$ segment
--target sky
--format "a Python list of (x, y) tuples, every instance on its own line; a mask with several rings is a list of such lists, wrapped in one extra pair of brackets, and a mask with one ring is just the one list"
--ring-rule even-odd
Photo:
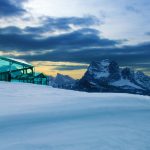
[(150, 0), (114, 0), (116, 1), (108, 0), (62, 0), (0, 0), (0, 55), (12, 57), (25, 60), (35, 65), (37, 70), (53, 76), (59, 73), (66, 74), (79, 79), (84, 73), (87, 67), (91, 61), (96, 60), (109, 59), (117, 61), (122, 67), (127, 66), (135, 69), (144, 71), (146, 74), (150, 74), (150, 26), (149, 28), (150, 20)]

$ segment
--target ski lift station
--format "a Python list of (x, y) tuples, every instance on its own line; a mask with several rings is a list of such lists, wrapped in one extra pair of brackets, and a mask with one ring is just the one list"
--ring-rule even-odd
[(36, 84), (47, 85), (48, 83), (47, 78), (48, 80), (47, 76), (42, 73), (39, 73), (35, 72), (35, 67), (31, 64), (24, 61), (7, 57), (0, 56), (0, 81), (18, 82), (32, 83)]

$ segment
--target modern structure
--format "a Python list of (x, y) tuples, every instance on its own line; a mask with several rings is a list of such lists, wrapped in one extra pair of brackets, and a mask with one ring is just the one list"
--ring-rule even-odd
[(33, 65), (21, 60), (11, 58), (7, 57), (4, 57), (0, 56), (0, 81), (4, 81), (21, 82), (29, 83), (42, 84), (47, 85), (48, 81), (47, 80), (47, 76), (42, 73), (36, 73), (35, 71), (35, 67)]

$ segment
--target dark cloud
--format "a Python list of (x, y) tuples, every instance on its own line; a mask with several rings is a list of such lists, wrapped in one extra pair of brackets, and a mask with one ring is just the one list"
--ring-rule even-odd
[(14, 34), (18, 34), (22, 33), (22, 30), (19, 28), (15, 26), (10, 26), (8, 27), (0, 28), (0, 34), (11, 34), (9, 33)]
[[(86, 17), (77, 17), (61, 18), (57, 18), (43, 17), (44, 19), (41, 18), (42, 22), (42, 25), (38, 27), (27, 27), (23, 29), (18, 28), (20, 27), (11, 26), (3, 28), (0, 28), (0, 49), (2, 49), (6, 51), (16, 50), (17, 51), (40, 51), (52, 49), (57, 51), (58, 50), (70, 50), (79, 49), (91, 46), (95, 47), (100, 46), (113, 46), (121, 42), (108, 39), (100, 38), (99, 35), (100, 34), (98, 30), (90, 28), (93, 25), (99, 24), (100, 22), (96, 17), (92, 16), (88, 16)], [(61, 34), (57, 36), (42, 37), (41, 33), (46, 33), (50, 31), (57, 31), (60, 30), (64, 30), (66, 31), (71, 30), (65, 34)], [(70, 25), (72, 25), (80, 27), (81, 28), (75, 31), (74, 31)]]
[(131, 66), (135, 68), (142, 68), (148, 72), (148, 69), (150, 73), (150, 69), (149, 65), (142, 65), (140, 64), (146, 63), (150, 64), (150, 43), (146, 43), (146, 44), (131, 46), (126, 46), (119, 48), (94, 48), (84, 49), (77, 51), (72, 51), (74, 52), (69, 51), (65, 51), (59, 52), (61, 51), (55, 51), (49, 52), (45, 54), (36, 55), (32, 56), (23, 56), (18, 58), (29, 60), (27, 61), (34, 61), (32, 60), (39, 61), (53, 61), (58, 62), (56, 61), (71, 62), (85, 63), (89, 64), (92, 60), (96, 60), (109, 59), (117, 61), (121, 66)]
[(17, 0), (0, 0), (0, 17), (5, 17), (16, 16), (21, 15), (26, 12), (21, 6), (22, 3), (26, 1), (24, 0), (19, 0), (21, 1)]
[(0, 49), (7, 51), (15, 50), (20, 52), (27, 51), (31, 51), (31, 50), (35, 51), (44, 50), (48, 50), (52, 49), (55, 51), (65, 51), (69, 50), (70, 51), (74, 50), (78, 50), (89, 47), (103, 47), (114, 46), (122, 42), (103, 38), (99, 37), (99, 31), (94, 29), (91, 29), (85, 28), (69, 33), (63, 34), (56, 36), (52, 36), (45, 38), (36, 38), (39, 37), (34, 35), (34, 34), (22, 34), (14, 33), (0, 33)]
[[(133, 65), (133, 66), (137, 63), (150, 62), (150, 43), (141, 44), (133, 46), (129, 46), (117, 47), (116, 45), (121, 43), (121, 41), (117, 41), (103, 38), (100, 35), (99, 31), (94, 29), (89, 28), (85, 28), (64, 34), (56, 36), (50, 36), (46, 38), (41, 38), (40, 35), (38, 36), (35, 34), (23, 34), (24, 30), (22, 30), (16, 27), (9, 27), (0, 29), (0, 49), (4, 52), (8, 52), (14, 50), (18, 52), (33, 52), (37, 55), (30, 55), (32, 56), (26, 55), (19, 58), (25, 59), (31, 61), (62, 61), (84, 63), (89, 63), (93, 60), (96, 60), (108, 58), (119, 62), (123, 65)], [(70, 66), (70, 67), (63, 66), (56, 69), (66, 69), (70, 70), (74, 67)]]
[(55, 66), (54, 70), (66, 71), (77, 70), (87, 69), (87, 65), (75, 65), (77, 66), (71, 65), (52, 65), (50, 66)]
[(41, 25), (37, 27), (26, 27), (24, 31), (31, 33), (35, 33), (38, 34), (48, 32), (53, 32), (57, 30), (62, 30), (67, 31), (72, 29), (71, 25), (72, 25), (80, 27), (88, 27), (93, 25), (100, 24), (100, 22), (96, 17), (92, 16), (88, 16), (86, 17), (75, 17), (61, 18), (57, 18), (47, 17), (43, 19), (42, 25)]
[[(26, 53), (27, 52), (32, 52), (36, 55), (28, 55), (28, 53), (23, 56), (17, 58), (24, 59), (31, 61), (50, 61), (61, 62), (59, 61), (68, 62), (89, 63), (93, 60), (99, 60), (108, 58), (109, 59), (118, 61), (122, 66), (133, 66), (138, 68), (137, 63), (141, 64), (146, 63), (150, 64), (150, 43), (139, 44), (132, 46), (120, 46), (125, 41), (119, 40), (114, 40), (103, 38), (98, 30), (92, 28), (92, 25), (99, 23), (95, 17), (91, 17), (80, 18), (76, 17), (64, 18), (49, 18), (43, 19), (43, 25), (36, 27), (28, 27), (24, 29), (21, 29), (17, 27), (13, 26), (8, 27), (4, 28), (0, 28), (0, 50), (4, 52), (9, 52), (13, 51)], [(62, 65), (64, 66), (56, 66), (56, 70), (74, 70), (85, 69), (87, 66), (68, 66)], [(55, 31), (62, 30), (66, 31), (66, 33), (55, 36), (42, 37), (40, 33), (45, 33), (49, 31)], [(70, 24), (80, 27), (78, 30), (72, 30)], [(150, 67), (145, 65), (142, 66), (138, 65), (148, 71)]]

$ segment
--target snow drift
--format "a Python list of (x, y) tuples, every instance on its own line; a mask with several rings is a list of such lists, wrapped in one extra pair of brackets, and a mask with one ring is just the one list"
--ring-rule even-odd
[(125, 94), (98, 93), (96, 94), (56, 89), (50, 87), (28, 84), (8, 83), (0, 82), (0, 150), (101, 150), (146, 150), (150, 149), (150, 101), (150, 97), (144, 96)]

